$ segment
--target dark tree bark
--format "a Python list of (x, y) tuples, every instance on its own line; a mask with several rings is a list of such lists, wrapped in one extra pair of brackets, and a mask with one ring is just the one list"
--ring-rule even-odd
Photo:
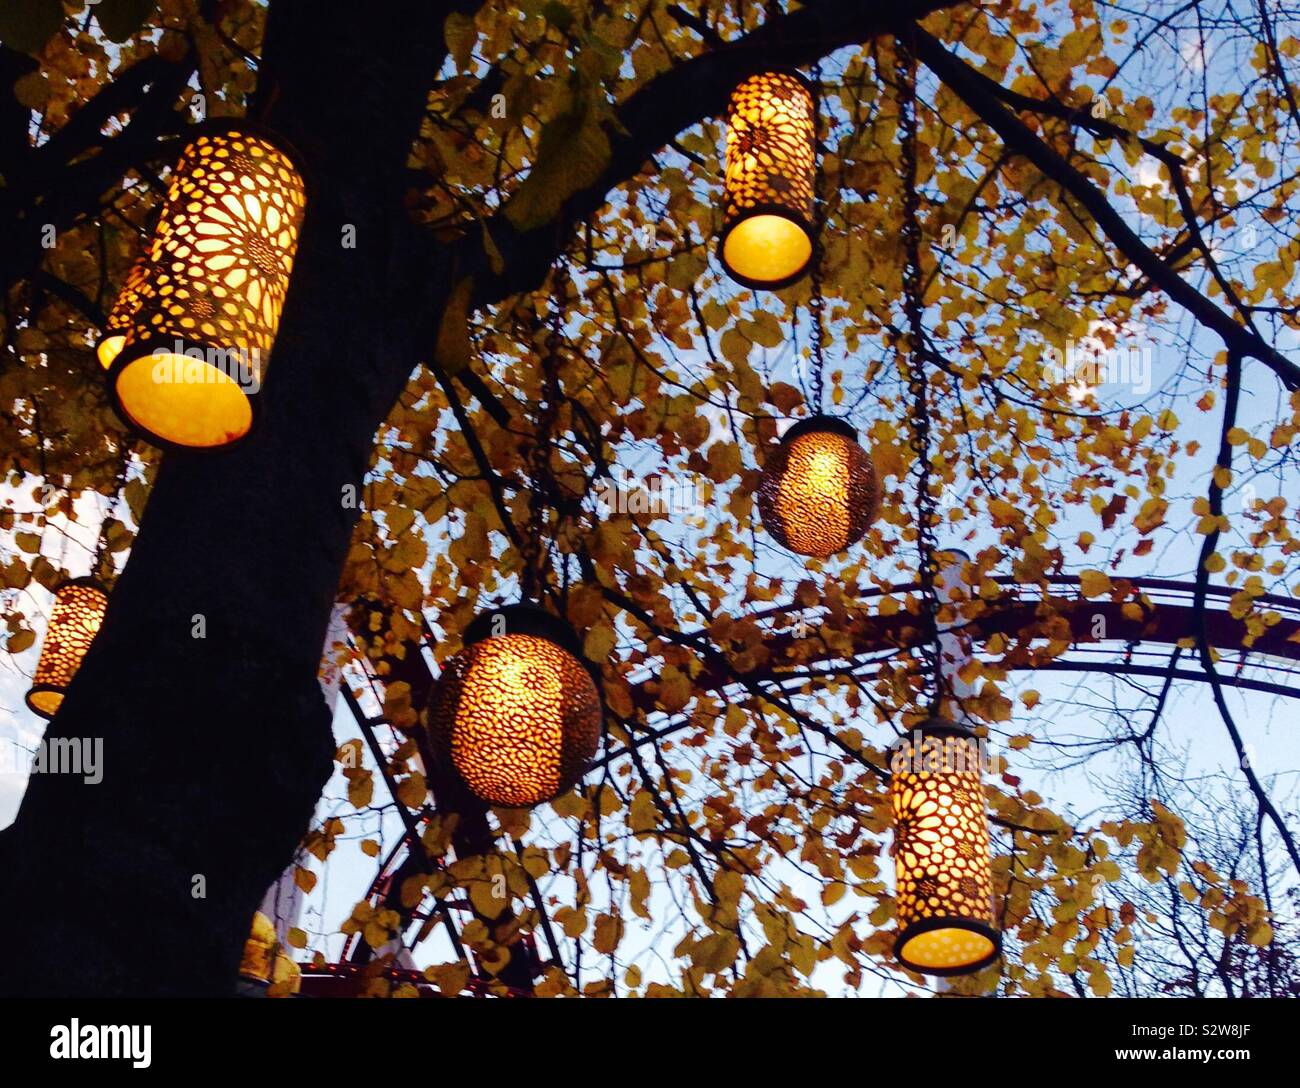
[[(442, 286), (415, 274), (420, 261), (402, 204), (404, 168), (431, 83), (443, 57), (442, 24), (449, 6), (414, 0), (371, 6), (276, 2), (263, 65), (263, 119), (296, 145), (309, 171), (310, 203), (291, 289), (267, 377), (263, 423), (240, 447), (213, 455), (165, 457), (127, 568), (115, 586), (105, 623), (47, 736), (104, 738), (103, 781), (93, 786), (69, 775), (34, 775), (15, 825), (0, 836), (0, 925), (12, 935), (0, 968), (0, 991), (15, 994), (229, 994), (252, 913), (305, 831), (334, 755), (328, 717), (316, 680), (321, 648), (356, 512), (342, 501), (346, 484), (359, 490), (375, 434), (420, 356), (421, 317)], [(355, 226), (356, 249), (341, 246), (343, 225)], [(192, 637), (200, 616), (206, 637)], [(207, 896), (194, 896), (201, 876)]]

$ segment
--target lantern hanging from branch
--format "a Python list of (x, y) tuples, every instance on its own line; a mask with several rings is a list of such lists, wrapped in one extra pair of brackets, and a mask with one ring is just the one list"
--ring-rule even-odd
[(776, 289), (792, 284), (805, 273), (813, 252), (813, 188), (816, 154), (814, 90), (800, 74), (786, 71), (768, 71), (747, 78), (733, 92), (728, 109), (723, 228), (719, 243), (720, 260), (730, 276), (743, 286)]
[(442, 766), (454, 773), (473, 794), (490, 804), (506, 807), (530, 807), (554, 798), (578, 782), (598, 747), (603, 717), (601, 697), (591, 669), (583, 663), (577, 637), (566, 623), (534, 605), (516, 604), (480, 614), (465, 632), (465, 648), (448, 661), (432, 695), (428, 720), (432, 747)]
[(66, 582), (56, 591), (45, 637), (31, 687), (26, 696), (26, 702), (32, 711), (43, 718), (52, 719), (62, 703), (64, 695), (102, 622), (107, 604), (107, 594), (94, 578), (78, 578)]
[(758, 491), (758, 508), (764, 528), (788, 550), (810, 557), (825, 558), (846, 549), (862, 537), (878, 513), (878, 482), (870, 456), (858, 443), (855, 429), (843, 420), (818, 415), (799, 421), (786, 432), (776, 450), (767, 457)]
[(97, 355), (102, 366), (108, 370), (124, 346), (127, 331), (141, 303), (141, 291), (149, 276), (149, 256), (147, 251), (133, 262), (116, 301), (106, 320), (104, 332), (96, 347)]
[(162, 448), (217, 448), (236, 442), (251, 429), (292, 270), (306, 200), (303, 179), (288, 151), (257, 127), (237, 122), (203, 127), (185, 148), (171, 178), (159, 223), (139, 273), (129, 278), (114, 310), (100, 356), (111, 355), (110, 388), (118, 414)]
[(981, 782), (979, 745), (970, 731), (940, 718), (929, 718), (893, 747), (891, 757), (891, 793), (895, 835), (896, 907), (900, 928), (894, 952), (902, 966), (924, 974), (944, 976), (974, 973), (994, 961), (1000, 952), (1001, 935), (994, 923), (990, 869), (990, 847), (984, 794)]

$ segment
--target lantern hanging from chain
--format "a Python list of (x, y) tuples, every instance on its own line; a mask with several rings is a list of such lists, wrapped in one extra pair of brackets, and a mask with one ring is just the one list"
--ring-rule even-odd
[[(878, 513), (879, 487), (872, 459), (858, 442), (856, 430), (847, 422), (824, 414), (825, 324), (822, 285), (822, 246), (817, 243), (812, 257), (812, 291), (810, 299), (812, 404), (817, 414), (796, 423), (786, 432), (776, 450), (766, 458), (758, 490), (758, 507), (761, 521), (769, 533), (790, 551), (810, 557), (825, 558), (844, 550), (862, 538)], [(814, 78), (820, 86), (820, 66), (814, 69)]]
[(521, 603), (481, 613), (465, 631), (465, 648), (448, 661), (433, 692), (428, 719), (432, 748), (443, 767), (453, 772), (473, 794), (490, 804), (507, 807), (531, 807), (556, 797), (578, 782), (596, 751), (602, 730), (602, 701), (592, 673), (582, 661), (579, 641), (568, 624), (537, 606)]
[(994, 924), (989, 839), (978, 744), (968, 730), (939, 718), (929, 718), (892, 748), (890, 793), (894, 826), (895, 902), (900, 931), (893, 950), (901, 965), (920, 973), (944, 976), (978, 972), (999, 955), (1002, 936)]
[(923, 627), (922, 644), (930, 688), (930, 716), (893, 748), (891, 790), (894, 834), (896, 912), (901, 927), (893, 949), (901, 965), (921, 973), (944, 976), (974, 973), (998, 957), (1002, 938), (994, 923), (988, 826), (978, 745), (970, 729), (942, 718), (946, 680), (940, 642), (935, 499), (931, 487), (930, 414), (928, 380), (923, 368), (924, 334), (920, 242), (914, 67), (906, 41), (895, 38), (904, 177), (904, 301), (909, 329), (907, 372), (912, 418), (912, 442), (917, 474), (917, 534)]
[(463, 650), (448, 661), (433, 693), (428, 720), (433, 751), (441, 766), (457, 777), (474, 795), (491, 804), (506, 807), (531, 807), (557, 797), (577, 783), (598, 748), (604, 720), (598, 672), (584, 662), (580, 642), (568, 623), (530, 601), (547, 594), (549, 565), (543, 540), (545, 511), (543, 497), (556, 489), (550, 463), (552, 437), (562, 397), (558, 374), (562, 308), (568, 274), (562, 262), (556, 274), (550, 325), (542, 358), (544, 402), (530, 459), (533, 480), (527, 535), (521, 547), (523, 602), (482, 613), (466, 628)]
[(877, 515), (879, 503), (878, 485), (872, 461), (857, 440), (856, 430), (844, 420), (819, 414), (799, 421), (786, 432), (778, 446), (766, 459), (758, 489), (758, 510), (764, 527), (784, 548), (807, 557), (826, 558), (844, 550), (861, 539)]
[(102, 622), (107, 606), (107, 593), (94, 577), (83, 577), (66, 581), (55, 593), (46, 633), (31, 686), (25, 697), (31, 711), (44, 718), (52, 720), (61, 705), (65, 694)]
[(111, 395), (121, 417), (162, 448), (218, 448), (239, 440), (252, 428), (292, 269), (306, 202), (304, 181), (289, 149), (257, 126), (241, 121), (202, 126), (185, 148), (171, 176), (159, 223), (145, 256), (129, 276), (110, 317), (98, 354), (108, 366)]
[(798, 72), (778, 70), (751, 75), (735, 88), (728, 107), (723, 227), (719, 242), (720, 261), (733, 280), (747, 287), (778, 289), (796, 282), (805, 272), (813, 251), (813, 177), (816, 158), (814, 89)]

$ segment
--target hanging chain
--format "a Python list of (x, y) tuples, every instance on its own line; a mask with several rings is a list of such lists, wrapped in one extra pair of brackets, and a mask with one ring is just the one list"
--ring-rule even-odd
[(923, 363), (924, 335), (917, 151), (918, 131), (916, 112), (916, 68), (910, 44), (901, 34), (895, 38), (897, 88), (900, 117), (904, 215), (901, 230), (905, 256), (904, 303), (908, 325), (907, 346), (907, 377), (912, 416), (911, 447), (916, 458), (917, 486), (917, 538), (919, 557), (919, 573), (924, 613), (923, 648), (931, 684), (931, 713), (940, 712), (944, 686), (938, 627), (939, 601), (936, 586), (937, 563), (936, 504), (931, 488), (930, 419), (928, 380)]
[(527, 600), (538, 600), (547, 587), (549, 567), (544, 539), (547, 504), (554, 491), (554, 480), (550, 468), (550, 451), (554, 427), (558, 415), (561, 392), (558, 375), (562, 338), (562, 318), (568, 275), (566, 260), (562, 255), (554, 273), (547, 334), (541, 361), (543, 402), (539, 416), (537, 431), (529, 457), (531, 482), (527, 547), (521, 581), (522, 596)]
[(814, 178), (814, 232), (809, 309), (811, 321), (811, 385), (814, 411), (820, 415), (824, 410), (824, 360), (825, 342), (823, 281), (823, 240), (826, 215), (823, 178), (823, 161), (821, 153), (820, 138), (822, 94), (821, 67), (820, 61), (812, 67), (813, 97), (813, 136), (815, 167)]

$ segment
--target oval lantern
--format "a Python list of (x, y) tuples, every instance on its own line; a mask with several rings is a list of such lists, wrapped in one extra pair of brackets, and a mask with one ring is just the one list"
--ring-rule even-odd
[(570, 626), (534, 605), (516, 604), (480, 614), (465, 631), (465, 648), (447, 662), (431, 698), (428, 723), (434, 755), (476, 796), (490, 804), (505, 807), (531, 807), (557, 797), (577, 782), (598, 748), (603, 718), (601, 697), (591, 671), (582, 661), (580, 646)]
[(26, 703), (32, 711), (43, 718), (52, 719), (61, 705), (65, 694), (102, 622), (107, 606), (107, 594), (94, 578), (77, 578), (64, 583), (55, 593), (47, 630), (31, 686), (26, 696)]
[(896, 875), (896, 913), (901, 927), (893, 951), (905, 968), (924, 974), (946, 976), (973, 973), (993, 962), (1000, 953), (1001, 935), (994, 922), (990, 866), (990, 847), (978, 743), (969, 731), (940, 718), (930, 718), (893, 746), (890, 765)]
[(723, 227), (719, 242), (720, 262), (734, 281), (748, 287), (778, 289), (796, 282), (808, 268), (813, 252), (814, 181), (816, 156), (814, 91), (805, 78), (793, 71), (769, 71), (746, 78), (733, 92), (728, 106)]
[(236, 122), (203, 126), (185, 148), (171, 178), (157, 229), (134, 280), (129, 277), (109, 324), (100, 357), (111, 354), (110, 390), (117, 413), (150, 441), (164, 449), (225, 447), (245, 436), (252, 428), (292, 269), (306, 201), (304, 181), (289, 152), (259, 128)]
[(761, 521), (768, 532), (788, 550), (807, 557), (826, 558), (847, 548), (861, 539), (877, 515), (879, 502), (878, 482), (871, 458), (858, 442), (855, 429), (844, 420), (814, 415), (791, 426), (765, 463), (758, 491), (758, 507)]

